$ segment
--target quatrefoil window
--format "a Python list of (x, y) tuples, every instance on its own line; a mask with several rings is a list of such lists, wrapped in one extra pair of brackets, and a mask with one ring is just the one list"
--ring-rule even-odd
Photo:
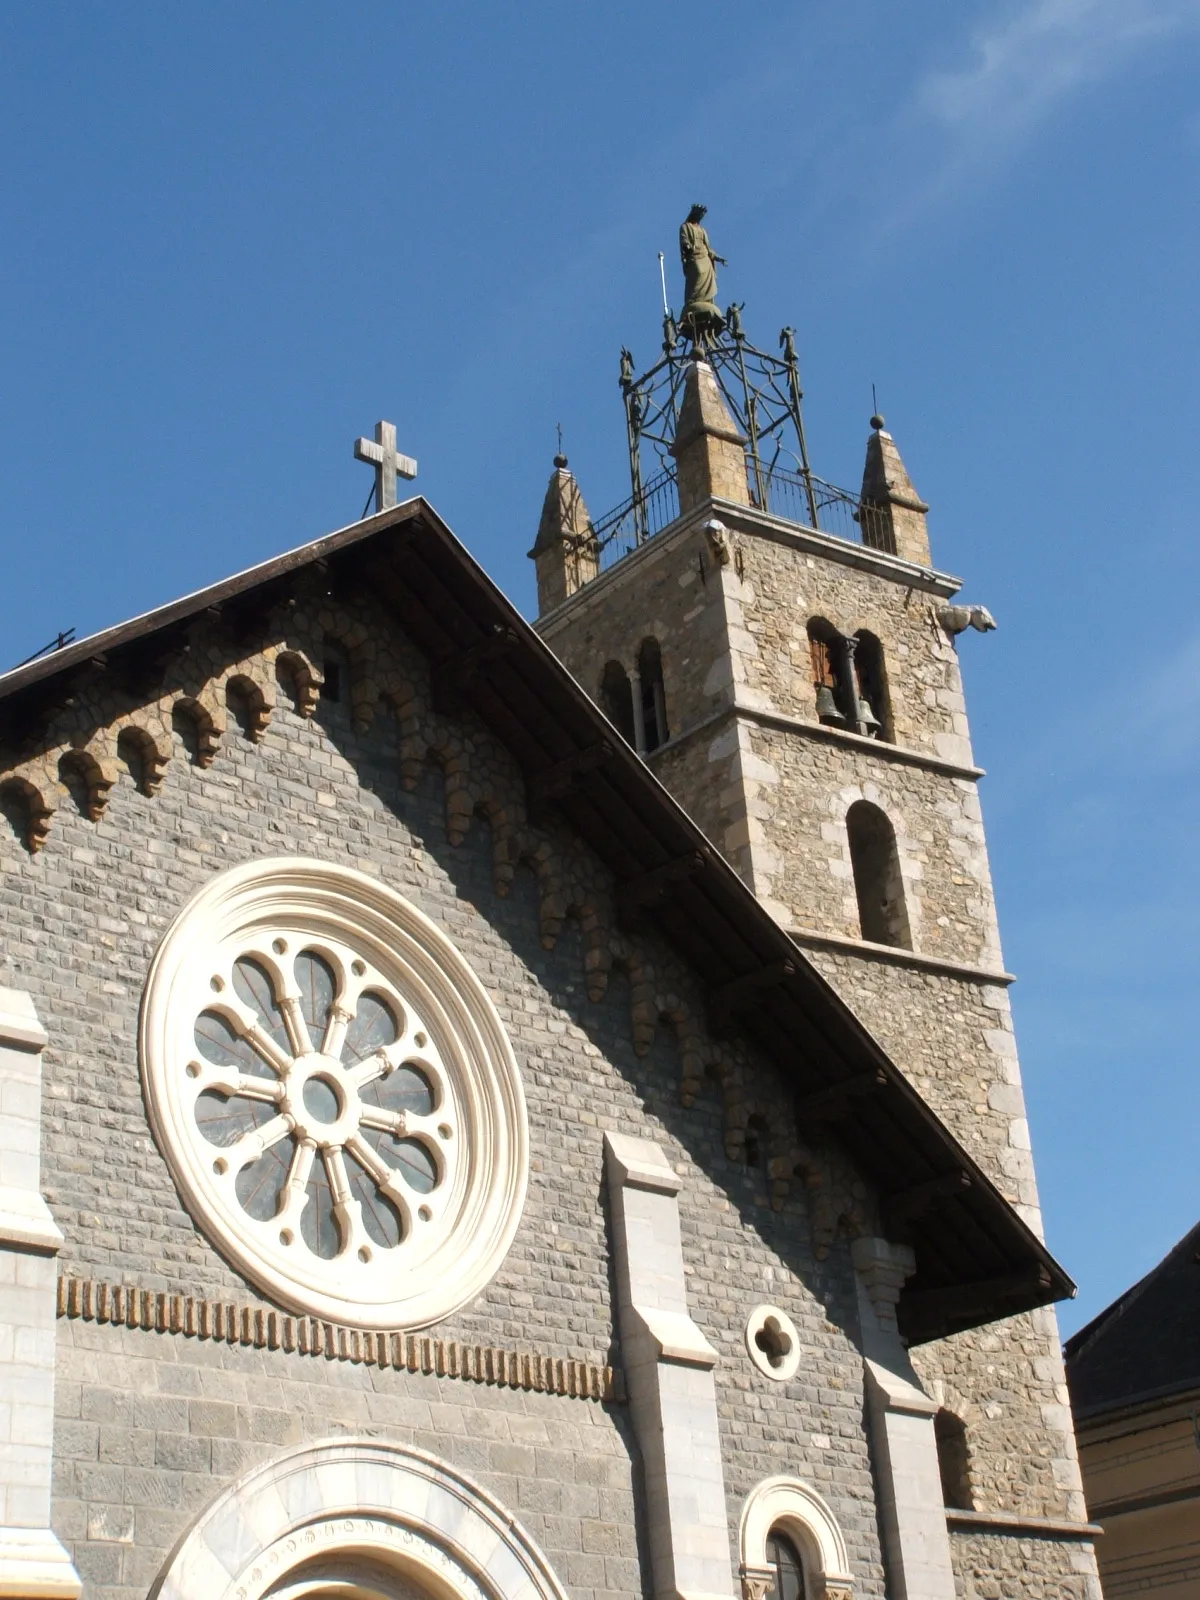
[(751, 1360), (763, 1375), (776, 1381), (786, 1381), (794, 1376), (799, 1366), (801, 1355), (799, 1333), (793, 1320), (780, 1308), (769, 1304), (762, 1304), (755, 1307), (748, 1318), (745, 1333), (746, 1348)]
[(482, 1288), (504, 1255), (519, 1219), (527, 1172), (527, 1127), (520, 1077), (504, 1030), (487, 995), (457, 950), (415, 907), (372, 877), (317, 862), (285, 858), (238, 868), (219, 877), (184, 910), (163, 941), (148, 979), (141, 1033), (143, 1080), (152, 1127), (192, 1216), (240, 1271), (285, 1305), (332, 1320), (377, 1327), (419, 1327), (447, 1315)]

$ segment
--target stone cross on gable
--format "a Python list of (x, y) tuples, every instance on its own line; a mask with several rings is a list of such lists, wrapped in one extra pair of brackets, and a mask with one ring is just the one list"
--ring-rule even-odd
[(367, 462), (375, 467), (375, 511), (379, 512), (397, 505), (396, 481), (398, 476), (411, 480), (417, 475), (418, 465), (416, 460), (397, 451), (395, 425), (386, 421), (376, 423), (374, 441), (360, 437), (354, 444), (354, 456), (356, 460)]

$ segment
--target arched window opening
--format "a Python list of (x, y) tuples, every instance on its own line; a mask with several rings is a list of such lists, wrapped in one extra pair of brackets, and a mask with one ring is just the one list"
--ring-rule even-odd
[(880, 808), (866, 801), (857, 801), (848, 810), (846, 821), (862, 938), (872, 942), (911, 949), (912, 945), (895, 834), (889, 819)]
[(966, 1427), (962, 1420), (952, 1412), (943, 1408), (936, 1413), (934, 1420), (935, 1437), (944, 1504), (950, 1509), (974, 1510), (969, 1465), (969, 1455)]
[(744, 1149), (745, 1165), (749, 1168), (756, 1169), (763, 1164), (767, 1135), (767, 1124), (765, 1118), (758, 1114), (752, 1114), (747, 1121)]
[(668, 740), (661, 652), (658, 641), (651, 637), (643, 640), (638, 651), (638, 665), (644, 734), (646, 752), (653, 751)]
[(874, 634), (866, 630), (860, 630), (855, 634), (854, 665), (857, 684), (859, 730), (870, 736), (889, 742), (894, 740), (882, 644)]
[(600, 703), (606, 715), (628, 743), (635, 746), (635, 734), (631, 687), (629, 677), (620, 662), (612, 660), (605, 665), (601, 680)]
[(773, 1574), (772, 1588), (765, 1593), (764, 1600), (806, 1600), (806, 1588), (803, 1564), (793, 1542), (777, 1527), (771, 1530), (766, 1542), (767, 1563)]
[(327, 704), (339, 704), (348, 700), (350, 676), (348, 658), (344, 649), (338, 642), (327, 637), (324, 642), (321, 665), (322, 681), (318, 698)]
[(852, 725), (853, 708), (845, 638), (825, 618), (815, 618), (809, 621), (807, 628), (815, 691), (817, 717), (822, 724), (842, 728)]

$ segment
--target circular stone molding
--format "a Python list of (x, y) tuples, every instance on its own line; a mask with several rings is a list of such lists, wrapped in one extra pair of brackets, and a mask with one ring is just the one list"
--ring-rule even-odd
[(798, 1368), (800, 1357), (799, 1335), (792, 1319), (778, 1307), (768, 1304), (760, 1304), (754, 1308), (748, 1319), (745, 1332), (745, 1344), (752, 1362), (765, 1376), (776, 1381), (786, 1381), (793, 1377)]
[(142, 1006), (140, 1048), (143, 1088), (153, 1131), (192, 1217), (233, 1265), (275, 1301), (301, 1314), (362, 1327), (416, 1329), (442, 1319), (481, 1292), (505, 1256), (521, 1215), (528, 1169), (527, 1117), (518, 1066), (494, 1005), (460, 954), (433, 923), (394, 890), (360, 872), (301, 857), (251, 863), (219, 875), (186, 906), (164, 938), (151, 966)]

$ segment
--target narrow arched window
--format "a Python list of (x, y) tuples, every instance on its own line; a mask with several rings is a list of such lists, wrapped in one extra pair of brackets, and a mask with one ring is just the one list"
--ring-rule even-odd
[(894, 829), (886, 814), (878, 807), (863, 799), (850, 806), (846, 821), (862, 938), (872, 942), (911, 949), (912, 945)]
[(860, 630), (855, 634), (854, 666), (857, 685), (859, 731), (891, 743), (894, 737), (882, 646), (877, 636), (866, 630)]
[(766, 1543), (767, 1562), (773, 1574), (773, 1584), (763, 1600), (806, 1600), (806, 1590), (803, 1566), (798, 1551), (789, 1538), (776, 1527), (768, 1536)]
[(815, 692), (817, 719), (825, 725), (840, 727), (853, 726), (855, 709), (853, 690), (849, 675), (846, 642), (843, 636), (824, 617), (809, 620), (807, 631)]
[(611, 660), (604, 666), (600, 690), (600, 704), (606, 715), (629, 744), (635, 745), (634, 720), (631, 687), (628, 675), (619, 661)]
[(638, 670), (646, 751), (651, 751), (665, 743), (668, 737), (663, 676), (660, 645), (654, 637), (643, 639), (638, 651)]
[(936, 1413), (934, 1420), (935, 1437), (944, 1504), (949, 1509), (974, 1510), (969, 1467), (969, 1456), (966, 1427), (962, 1420), (952, 1412), (943, 1408)]

